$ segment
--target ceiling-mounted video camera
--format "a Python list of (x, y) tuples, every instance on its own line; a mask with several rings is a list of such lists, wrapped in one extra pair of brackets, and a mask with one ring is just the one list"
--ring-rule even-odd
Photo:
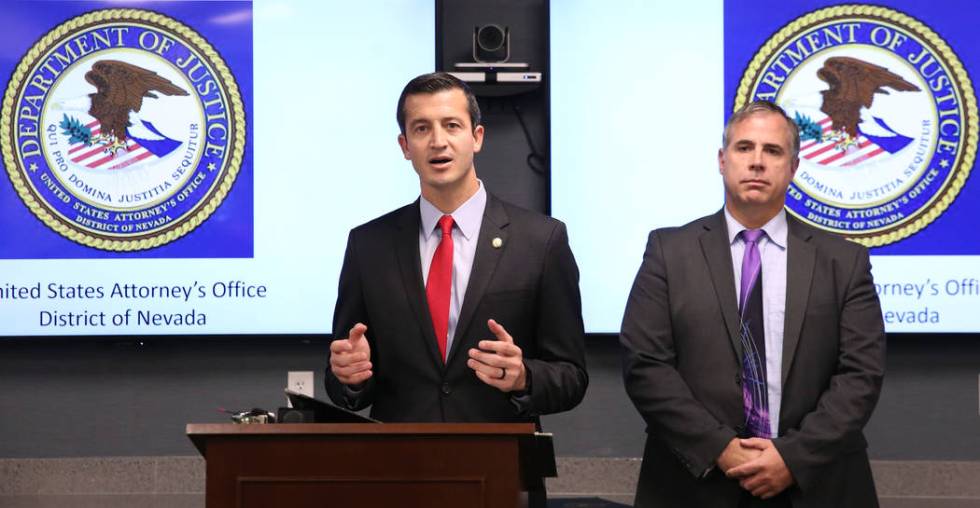
[(496, 63), (507, 62), (510, 58), (510, 33), (508, 27), (495, 24), (487, 24), (480, 26), (476, 26), (473, 33), (472, 52), (474, 62), (485, 63)]

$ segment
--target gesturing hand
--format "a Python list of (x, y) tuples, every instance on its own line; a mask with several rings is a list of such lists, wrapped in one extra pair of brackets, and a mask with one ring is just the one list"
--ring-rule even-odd
[(481, 381), (504, 392), (525, 390), (526, 384), (526, 373), (521, 349), (514, 344), (514, 340), (504, 328), (491, 318), (488, 322), (489, 329), (495, 336), (497, 340), (483, 340), (478, 343), (478, 349), (470, 349), (467, 364)]
[(367, 328), (364, 324), (357, 323), (350, 331), (347, 339), (338, 339), (333, 341), (330, 346), (331, 355), (330, 362), (331, 371), (338, 380), (345, 385), (356, 386), (366, 381), (373, 375), (372, 370), (370, 347), (365, 335)]

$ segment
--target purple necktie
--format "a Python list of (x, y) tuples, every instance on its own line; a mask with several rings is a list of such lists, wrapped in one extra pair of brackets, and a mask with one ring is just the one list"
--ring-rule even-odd
[(745, 247), (742, 265), (739, 301), (741, 343), (743, 350), (742, 380), (743, 398), (746, 420), (744, 436), (771, 438), (768, 397), (765, 364), (765, 341), (763, 321), (761, 257), (759, 251), (758, 242), (765, 233), (761, 230), (745, 230), (740, 233), (745, 243)]

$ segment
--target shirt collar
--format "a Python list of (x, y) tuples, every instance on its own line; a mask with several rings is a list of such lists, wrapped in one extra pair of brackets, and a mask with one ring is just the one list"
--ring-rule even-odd
[[(788, 226), (785, 209), (781, 209), (776, 215), (761, 228), (765, 233), (768, 240), (782, 249), (785, 249), (787, 245)], [(725, 206), (724, 211), (730, 244), (734, 244), (740, 232), (748, 228), (741, 224), (730, 214), (729, 210)]]
[[(481, 225), (487, 201), (487, 194), (481, 180), (477, 180), (479, 185), (477, 192), (455, 210), (451, 214), (457, 227), (468, 241), (477, 234)], [(436, 229), (438, 220), (445, 214), (423, 196), (420, 199), (421, 228), (424, 234), (429, 235)]]

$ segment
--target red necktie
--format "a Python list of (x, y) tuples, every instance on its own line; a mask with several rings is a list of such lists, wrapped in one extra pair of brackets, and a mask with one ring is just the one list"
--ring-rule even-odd
[(453, 247), (452, 230), (454, 223), (452, 216), (443, 214), (438, 223), (442, 233), (442, 238), (434, 254), (430, 266), (426, 286), (426, 292), (428, 304), (437, 342), (442, 359), (446, 362), (448, 326), (451, 292), (453, 260)]

